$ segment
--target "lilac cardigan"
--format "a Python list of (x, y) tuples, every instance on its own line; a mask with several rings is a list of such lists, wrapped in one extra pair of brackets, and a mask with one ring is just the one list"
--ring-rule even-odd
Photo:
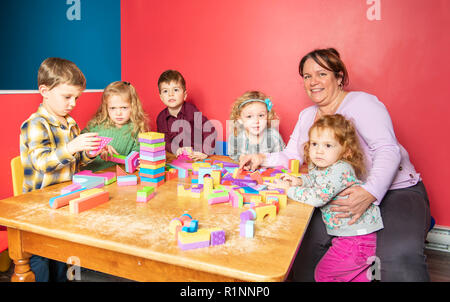
[[(376, 198), (374, 204), (379, 205), (388, 190), (409, 187), (420, 181), (420, 174), (416, 172), (414, 167), (409, 160), (409, 156), (405, 148), (398, 143), (388, 111), (376, 96), (361, 92), (349, 92), (344, 99), (336, 112), (343, 115), (354, 123), (358, 137), (366, 158), (368, 175), (362, 187)], [(299, 159), (303, 164), (303, 145), (308, 141), (308, 132), (314, 121), (318, 108), (316, 104), (301, 111), (298, 121), (287, 145), (283, 151), (276, 153), (267, 153), (263, 166), (288, 166), (289, 159)]]

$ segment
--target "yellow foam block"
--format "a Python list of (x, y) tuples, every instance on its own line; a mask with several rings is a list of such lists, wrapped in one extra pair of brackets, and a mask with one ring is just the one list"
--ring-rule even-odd
[(210, 239), (210, 229), (198, 229), (197, 232), (191, 233), (185, 232), (183, 231), (178, 233), (178, 239), (181, 243), (185, 244), (198, 242), (209, 241)]
[(153, 132), (147, 132), (143, 133), (139, 133), (138, 137), (141, 138), (151, 140), (161, 139), (164, 138), (164, 134), (163, 133)]
[(163, 163), (156, 165), (144, 164), (140, 164), (141, 169), (142, 168), (151, 169), (156, 169), (160, 168), (165, 167), (165, 163)]
[(266, 195), (269, 194), (279, 194), (279, 191), (274, 190), (271, 190), (267, 191), (260, 191), (259, 193), (262, 197), (262, 201), (265, 202), (266, 202)]
[(194, 171), (198, 171), (200, 167), (201, 168), (207, 168), (211, 167), (211, 164), (206, 162), (195, 162), (197, 163), (192, 163), (192, 170)]
[(268, 181), (273, 182), (274, 179), (276, 179), (276, 177), (262, 177), (263, 181)]
[(254, 195), (250, 197), (250, 202), (254, 202), (255, 204), (262, 203), (262, 196), (260, 195)]
[(279, 203), (280, 209), (284, 209), (287, 205), (287, 195), (283, 194), (266, 194), (266, 198), (272, 196), (277, 198)]
[(204, 196), (208, 196), (213, 190), (214, 189), (213, 180), (211, 177), (208, 177), (204, 178), (204, 184), (203, 186)]
[(183, 197), (189, 197), (190, 195), (190, 191), (189, 189), (185, 189), (184, 185), (182, 184), (178, 184), (177, 189), (177, 195)]
[(214, 186), (219, 185), (220, 185), (221, 179), (221, 171), (219, 170), (213, 170), (211, 173), (211, 177), (213, 178), (213, 182)]
[(98, 188), (92, 188), (94, 189), (85, 190), (80, 192), (80, 198), (87, 197), (87, 196), (102, 192), (105, 190)]
[(263, 206), (257, 207), (255, 209), (256, 215), (256, 219), (257, 221), (261, 221), (267, 216), (269, 216), (269, 218), (275, 218), (276, 216), (276, 206), (274, 205), (265, 205), (267, 206)]

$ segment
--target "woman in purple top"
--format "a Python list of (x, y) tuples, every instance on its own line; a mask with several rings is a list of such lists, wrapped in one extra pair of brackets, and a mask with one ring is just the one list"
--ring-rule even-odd
[[(303, 145), (308, 139), (308, 131), (312, 124), (323, 115), (339, 113), (353, 122), (366, 158), (368, 175), (364, 185), (345, 189), (340, 195), (349, 197), (332, 202), (338, 206), (333, 209), (341, 214), (335, 217), (352, 218), (348, 224), (353, 224), (365, 211), (371, 203), (379, 205), (385, 228), (377, 233), (377, 254), (372, 271), (375, 279), (383, 281), (430, 281), (424, 254), (425, 240), (430, 224), (429, 202), (426, 191), (419, 174), (411, 163), (407, 152), (397, 141), (389, 114), (386, 108), (375, 96), (362, 92), (347, 91), (343, 88), (348, 82), (347, 70), (337, 51), (332, 48), (312, 51), (303, 57), (300, 63), (299, 72), (303, 79), (305, 91), (315, 104), (301, 111), (297, 123), (286, 148), (281, 152), (269, 154), (256, 154), (244, 156), (240, 161), (240, 166), (249, 169), (254, 169), (261, 165), (268, 166), (288, 165), (288, 159), (298, 159), (303, 163)], [(315, 210), (303, 239), (293, 267), (293, 281), (314, 281), (314, 268), (331, 244), (332, 236), (327, 235), (319, 210)]]

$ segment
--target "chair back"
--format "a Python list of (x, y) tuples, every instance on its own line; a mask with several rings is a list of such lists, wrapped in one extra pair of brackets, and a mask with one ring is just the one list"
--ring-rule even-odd
[(11, 161), (11, 171), (12, 179), (14, 197), (15, 196), (22, 194), (23, 186), (24, 173), (22, 165), (20, 156), (15, 156)]

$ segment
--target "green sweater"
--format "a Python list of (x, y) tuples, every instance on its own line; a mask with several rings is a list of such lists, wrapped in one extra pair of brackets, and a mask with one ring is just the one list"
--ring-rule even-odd
[[(107, 128), (101, 125), (96, 126), (89, 129), (85, 128), (81, 133), (92, 132), (96, 132), (100, 136), (113, 138), (109, 144), (121, 155), (127, 155), (134, 151), (139, 152), (138, 133), (137, 133), (133, 137), (131, 133), (132, 129), (132, 123), (128, 123), (119, 128), (115, 127)], [(94, 172), (102, 170), (115, 165), (117, 163), (102, 160), (98, 155), (94, 161), (83, 167), (82, 166), (82, 170), (91, 170)]]

